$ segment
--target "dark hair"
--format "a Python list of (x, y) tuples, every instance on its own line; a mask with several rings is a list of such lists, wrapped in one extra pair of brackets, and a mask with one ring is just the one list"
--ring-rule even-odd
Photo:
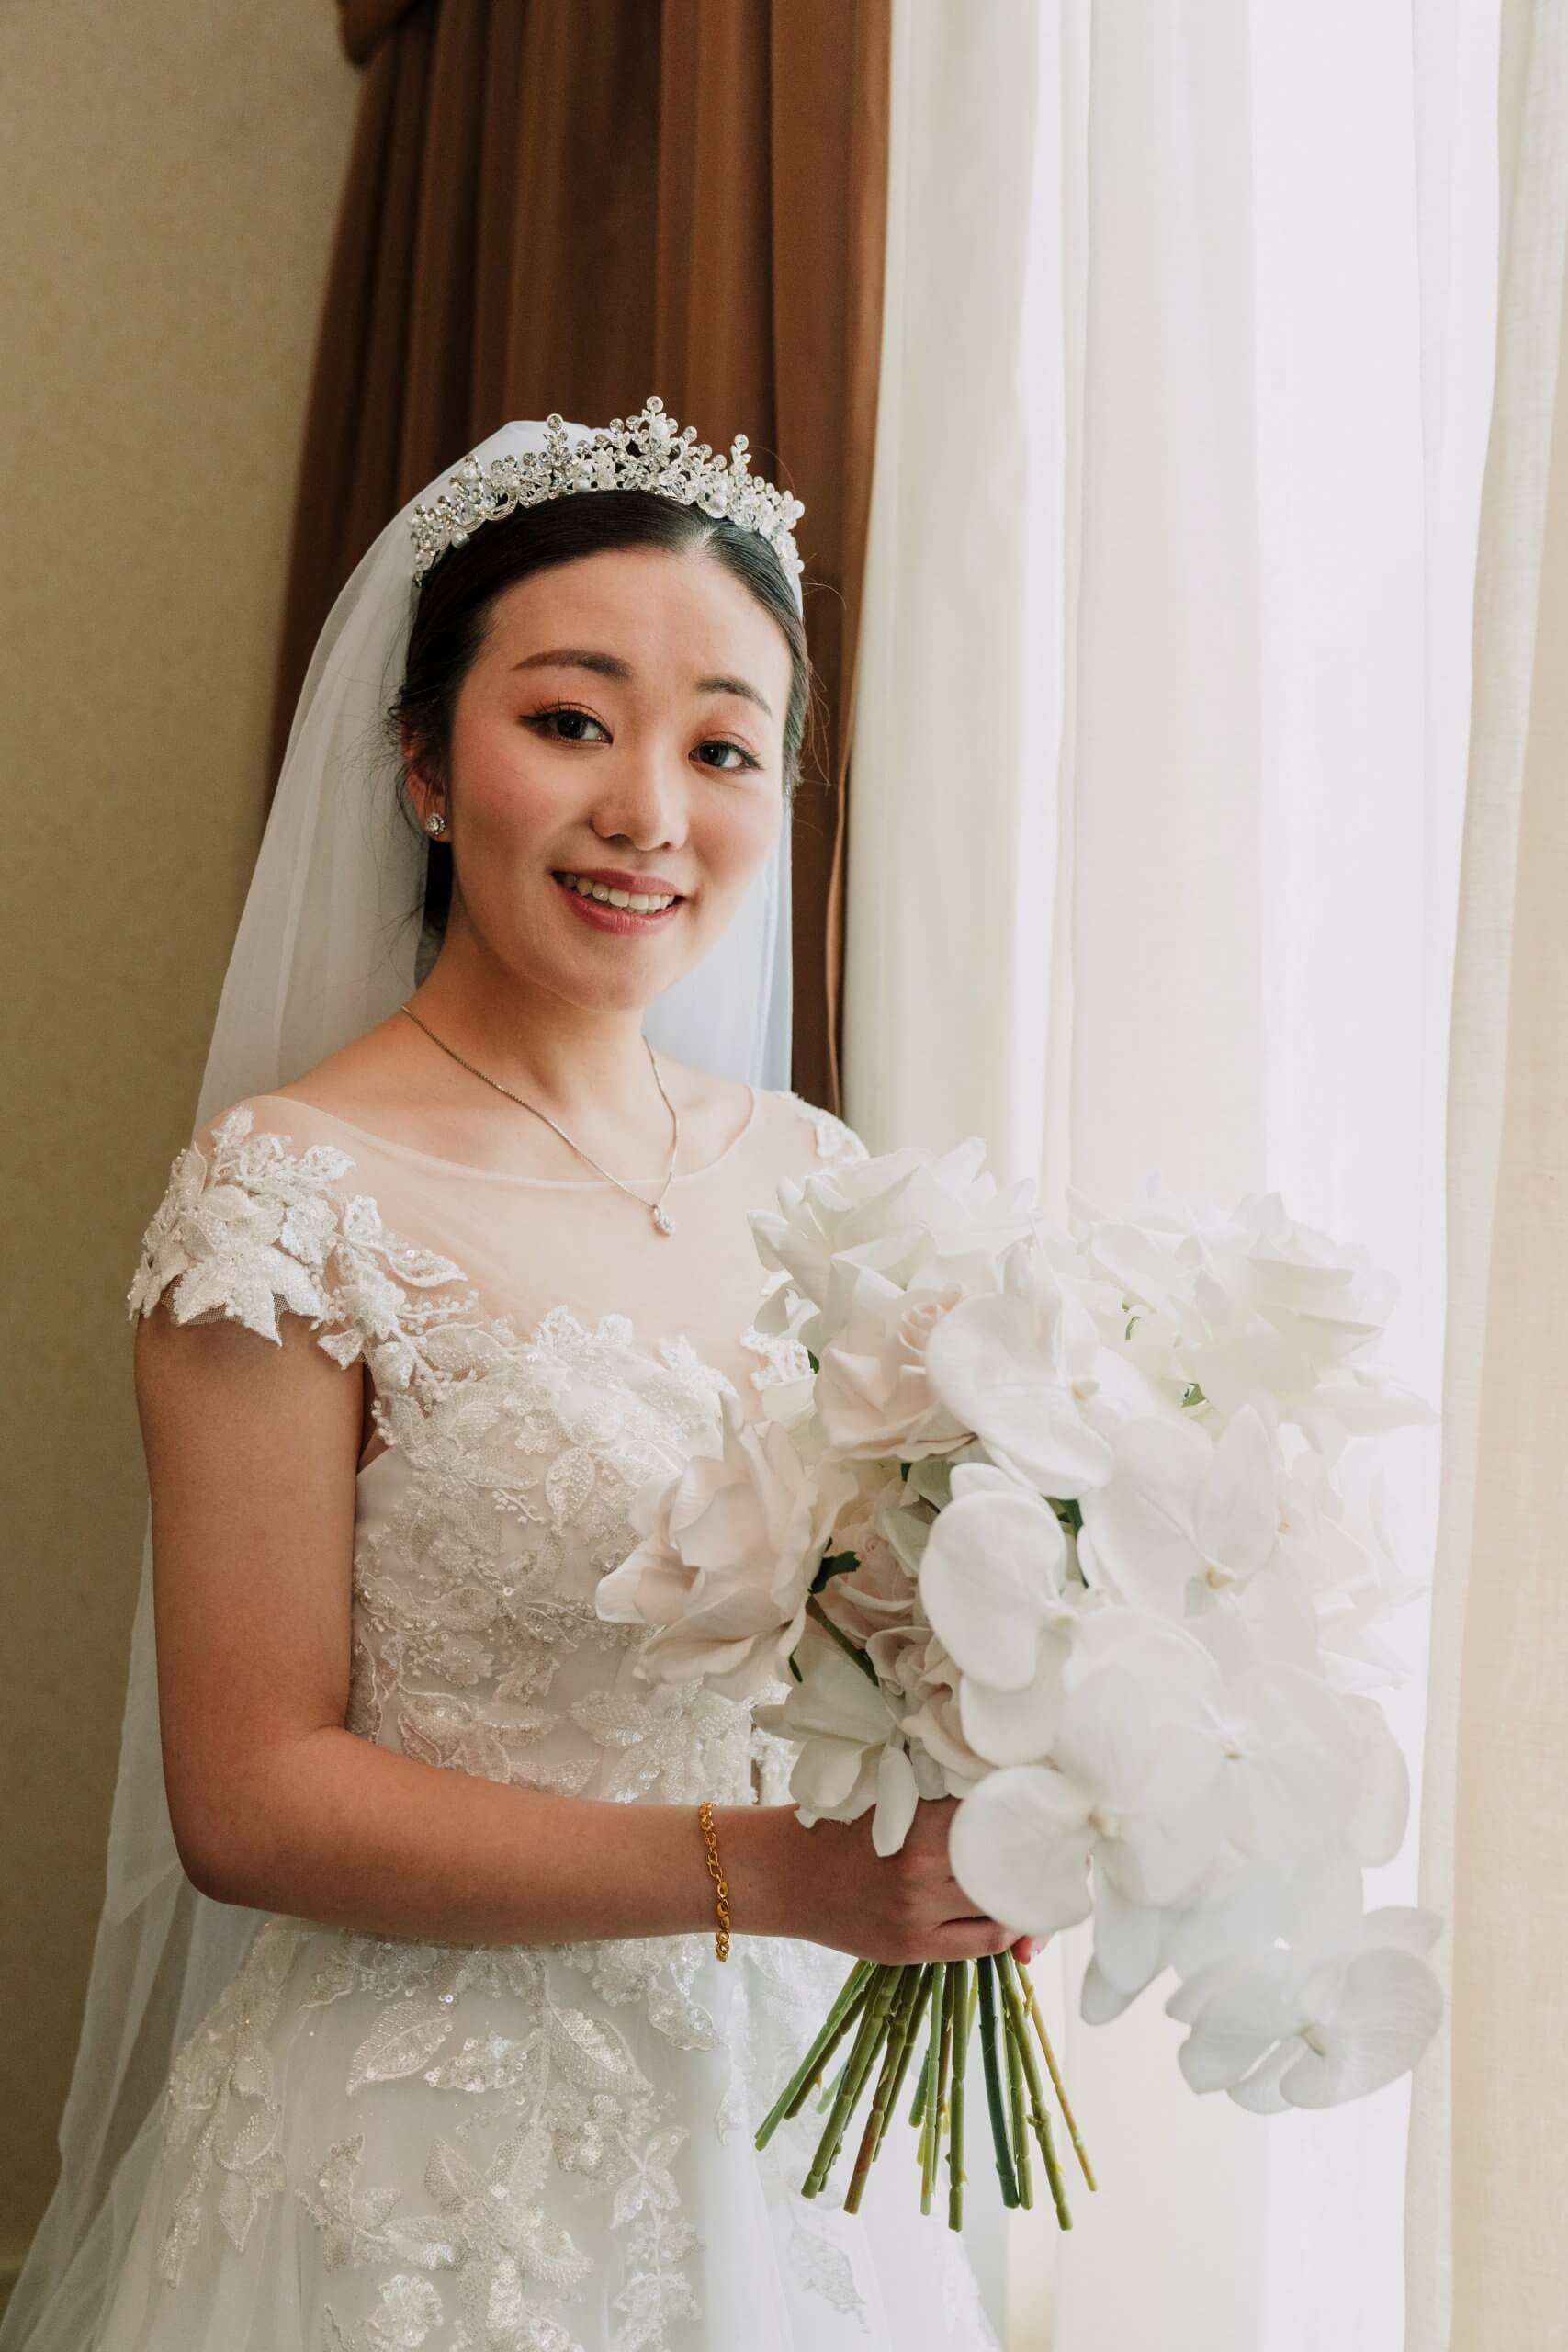
[(479, 528), (464, 545), (447, 549), (422, 579), (411, 626), (403, 684), (384, 718), (389, 746), (399, 761), (400, 796), (405, 818), (430, 847), (422, 914), (427, 936), (424, 960), (444, 935), (451, 897), (451, 858), (446, 844), (427, 841), (408, 796), (400, 746), (405, 727), (440, 777), (446, 778), (454, 712), (463, 681), (482, 649), (493, 604), (513, 584), (540, 571), (608, 549), (645, 546), (678, 554), (699, 548), (724, 566), (778, 623), (790, 650), (791, 682), (783, 730), (784, 822), (789, 823), (808, 722), (817, 718), (816, 683), (804, 628), (787, 575), (773, 549), (758, 533), (650, 492), (620, 490), (567, 495), (518, 509)]

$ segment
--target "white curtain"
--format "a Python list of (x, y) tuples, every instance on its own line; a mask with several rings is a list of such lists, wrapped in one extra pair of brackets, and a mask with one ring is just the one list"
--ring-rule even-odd
[[(1032, 1173), (1058, 1217), (1068, 1181), (1109, 1207), (1134, 1208), (1149, 1169), (1192, 1191), (1280, 1190), (1292, 1214), (1363, 1245), (1403, 1282), (1387, 1360), (1436, 1403), (1442, 1382), (1447, 1066), (1469, 708), (1470, 620), (1496, 301), (1496, 0), (1321, 0), (1309, 10), (1244, 0), (896, 0), (886, 340), (848, 844), (846, 1112), (874, 1149), (983, 1135), (999, 1179)], [(1084, 2029), (1076, 2012), (1088, 1935), (1057, 1938), (1043, 1974), (1099, 2192), (1068, 2181), (1075, 2229), (1058, 2235), (1048, 2206), (1003, 2223), (980, 2170), (973, 2249), (1016, 2352), (1388, 2352), (1401, 2342), (1407, 2080), (1342, 2109), (1264, 2120), (1185, 2088), (1158, 1985), (1111, 2027)], [(1412, 1679), (1390, 1708), (1414, 1777), (1412, 1827), (1400, 1858), (1368, 1879), (1368, 1903), (1415, 1900), (1428, 1611), (1423, 1601), (1396, 1627)], [(1389, 1521), (1405, 1560), (1430, 1575), (1441, 1457), (1438, 1431), (1389, 1442)]]
[(1562, 911), (1568, 894), (1568, 9), (1562, 0), (1503, 0), (1499, 85), (1500, 280), (1496, 371), (1478, 551), (1471, 760), (1461, 879), (1450, 1099), (1450, 1340), (1421, 1839), (1421, 1899), (1450, 1917), (1446, 2030), (1414, 2084), (1407, 2229), (1409, 2352), (1558, 2352), (1568, 2335), (1568, 2152), (1561, 2122), (1568, 2096), (1563, 1956), (1568, 1941), (1568, 1710), (1562, 1691), (1568, 1637), (1562, 1462), (1568, 1401), (1562, 1331), (1568, 1321), (1568, 968)]

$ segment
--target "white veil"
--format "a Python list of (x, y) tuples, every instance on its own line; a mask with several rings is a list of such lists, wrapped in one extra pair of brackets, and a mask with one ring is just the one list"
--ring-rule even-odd
[[(426, 844), (402, 814), (397, 793), (398, 763), (379, 724), (400, 683), (415, 595), (409, 512), (440, 494), (446, 470), (386, 526), (341, 592), (321, 630), (300, 693), (282, 770), (229, 964), (198, 1098), (197, 1128), (242, 1096), (275, 1090), (390, 1013), (423, 977), (432, 944), (418, 933)], [(235, 1971), (264, 1913), (207, 1898), (184, 1876), (164, 1797), (157, 1704), (150, 1516), (143, 1548), (102, 1906), (74, 2068), (59, 2130), (62, 2172), (0, 2324), (0, 2352), (91, 2352), (156, 2153), (163, 2092), (172, 2061)], [(705, 958), (647, 1008), (642, 1028), (657, 1048), (713, 1074), (784, 1090), (790, 1080), (792, 964), (787, 812), (773, 853), (735, 920)], [(481, 464), (545, 448), (543, 421), (511, 421), (472, 451)], [(568, 424), (573, 441), (590, 436), (591, 427)]]

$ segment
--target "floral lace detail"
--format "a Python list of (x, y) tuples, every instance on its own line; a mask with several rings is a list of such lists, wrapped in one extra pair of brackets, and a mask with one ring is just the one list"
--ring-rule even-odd
[(201, 2235), (204, 2197), (215, 2165), (224, 2177), (217, 2205), (219, 2222), (237, 2251), (243, 2253), (259, 2206), (285, 2187), (283, 2168), (274, 2145), (282, 2120), (266, 2034), (276, 2015), (299, 1931), (286, 1924), (269, 1922), (254, 1940), (245, 1963), (175, 2058), (165, 2091), (163, 2119), (164, 2161), (191, 2143), (189, 2165), (159, 2247), (158, 2274), (170, 2285), (180, 2284), (188, 2255)]
[[(707, 1938), (631, 1939), (555, 1946), (448, 1946), (273, 1918), (263, 1924), (238, 1974), (178, 2055), (164, 2099), (164, 2157), (190, 2145), (192, 2155), (158, 2252), (158, 2274), (173, 2288), (185, 2279), (215, 2174), (222, 2177), (216, 2219), (240, 2254), (264, 2203), (289, 2190), (317, 2229), (327, 2269), (393, 2268), (370, 2282), (380, 2301), (357, 2328), (328, 2305), (321, 2342), (367, 2352), (380, 2345), (423, 2345), (430, 2329), (455, 2321), (443, 2343), (480, 2352), (547, 2345), (561, 2352), (593, 2352), (570, 2328), (571, 2290), (587, 2276), (591, 2259), (548, 2205), (547, 2180), (556, 2173), (610, 2200), (610, 2223), (626, 2250), (615, 2352), (669, 2352), (668, 2323), (699, 2312), (682, 2261), (696, 2242), (671, 2168), (688, 2134), (613, 2020), (561, 1996), (559, 1966), (582, 1973), (607, 2011), (635, 2004), (676, 2050), (726, 2049), (725, 2036), (691, 1988)], [(403, 2211), (405, 2192), (366, 2183), (367, 2131), (331, 2140), (290, 2183), (276, 2148), (282, 2118), (268, 2034), (285, 2007), (296, 2017), (358, 1998), (376, 2007), (351, 2044), (345, 2095), (417, 2076), (465, 2109), (432, 2139), (423, 2179), (431, 2210)], [(743, 1948), (741, 2007), (728, 2036), (729, 2086), (716, 2119), (721, 2135), (750, 2134), (843, 1972), (840, 1957), (757, 1938)], [(791, 2208), (792, 2255), (799, 2275), (839, 2311), (866, 2322), (842, 2216)], [(501, 2001), (512, 2031), (473, 2016), (475, 2001)], [(798, 2145), (777, 2160), (802, 2165)]]
[[(590, 2268), (567, 2225), (547, 2212), (543, 2191), (552, 2170), (611, 2198), (611, 2227), (624, 2233), (628, 2271), (618, 2300), (626, 2352), (664, 2352), (667, 2323), (696, 2310), (681, 2262), (694, 2242), (669, 2167), (688, 2133), (671, 2119), (673, 2094), (657, 2092), (615, 2023), (551, 1996), (551, 1955), (584, 1971), (604, 2000), (624, 2004), (644, 1993), (653, 1967), (626, 1946), (447, 1947), (332, 1931), (277, 1917), (264, 1924), (241, 1971), (178, 2057), (165, 2098), (164, 2156), (197, 2135), (194, 2154), (158, 2254), (160, 2277), (177, 2287), (202, 2231), (204, 2198), (215, 2167), (224, 2175), (217, 2218), (240, 2253), (262, 2203), (289, 2188), (276, 2146), (281, 2118), (267, 2038), (296, 1962), (319, 1954), (289, 1996), (295, 2013), (367, 1995), (380, 2006), (352, 2052), (346, 2094), (417, 2075), (470, 2109), (434, 2139), (423, 2178), (432, 2211), (399, 2212), (401, 2192), (364, 2185), (365, 2131), (333, 2141), (312, 2160), (292, 2191), (318, 2229), (326, 2268), (412, 2266), (379, 2281), (380, 2309), (352, 2336), (329, 2307), (327, 2341), (370, 2346), (425, 2339), (386, 2333), (390, 2324), (432, 2326), (446, 2314), (434, 2278), (453, 2275), (458, 2331), (446, 2340), (481, 2352), (547, 2344), (585, 2352), (551, 2312)], [(679, 2048), (715, 2048), (720, 2037), (709, 2016), (691, 1998), (663, 1999), (649, 2006), (660, 2030)], [(513, 1996), (517, 2032), (465, 2030), (465, 2011), (474, 1996)]]
[(857, 1133), (841, 1119), (823, 1107), (810, 1103), (797, 1094), (786, 1091), (784, 1099), (794, 1102), (815, 1127), (817, 1155), (834, 1162), (851, 1162), (870, 1157), (868, 1148)]
[(229, 1112), (212, 1131), (210, 1164), (194, 1141), (175, 1157), (168, 1187), (144, 1234), (140, 1261), (127, 1298), (130, 1317), (150, 1313), (166, 1288), (176, 1323), (234, 1319), (279, 1344), (279, 1305), (327, 1327), (320, 1344), (345, 1367), (362, 1353), (370, 1361), (378, 1387), (398, 1391), (439, 1384), (439, 1369), (426, 1354), (430, 1335), (445, 1323), (477, 1310), (474, 1296), (435, 1299), (409, 1295), (464, 1279), (454, 1262), (434, 1251), (403, 1246), (383, 1232), (378, 1204), (367, 1194), (340, 1201), (333, 1187), (354, 1165), (347, 1154), (324, 1143), (292, 1156), (287, 1137), (272, 1132), (251, 1137), (254, 1112), (243, 1102)]

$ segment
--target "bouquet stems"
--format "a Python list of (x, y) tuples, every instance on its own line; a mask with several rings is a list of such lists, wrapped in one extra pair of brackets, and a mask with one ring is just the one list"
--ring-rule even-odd
[(808, 2197), (818, 2194), (825, 2183), (827, 2172), (837, 2154), (851, 2115), (886, 2029), (889, 2013), (903, 1972), (897, 1966), (878, 1964), (875, 1968), (872, 1992), (862, 2017), (860, 2029), (826, 2128), (801, 2192)]
[(941, 2040), (936, 2091), (937, 2102), (937, 2143), (933, 2160), (933, 2172), (941, 2168), (941, 2134), (951, 2128), (950, 2086), (954, 2018), (958, 1986), (958, 1962), (947, 1964), (944, 1979)]
[(1018, 2037), (1006, 1998), (1005, 1956), (998, 1956), (996, 1965), (997, 1983), (1001, 1995), (1011, 2150), (1020, 2205), (1032, 2210), (1033, 2201), (1029, 2141), (1029, 2124), (1025, 2117), (1022, 2065)]
[(763, 2147), (780, 2121), (797, 2111), (849, 2025), (863, 2007), (874, 1965), (869, 1962), (856, 1961), (824, 2024), (796, 2072), (756, 2134), (756, 2146)]
[(962, 2229), (963, 2214), (964, 2096), (970, 2012), (967, 1961), (955, 1963), (953, 2010), (956, 2027), (952, 2062), (952, 2084), (949, 2146), (949, 2227), (954, 2230)]
[(885, 2128), (895, 2081), (907, 2057), (930, 1975), (930, 1968), (903, 1970), (886, 2033), (883, 2065), (844, 2201), (846, 2211), (858, 2211), (872, 2162)]
[(1022, 1965), (1015, 1963), (1019, 1980), (1026, 1997), (1029, 2015), (1037, 2031), (1055, 2093), (1087, 2184), (1092, 2191), (1098, 2185), (1082, 2143), (1038, 2005), (1032, 1984)]
[(931, 1963), (924, 1963), (919, 1971), (919, 1981), (915, 2004), (890, 2090), (888, 2102), (876, 2148), (873, 2152), (874, 2156), (879, 2151), (882, 2138), (886, 2135), (887, 2122), (896, 2109), (912, 2053), (918, 2046), (921, 2018), (931, 1984)]
[(1019, 2204), (1019, 2193), (1013, 2166), (996, 2044), (995, 1963), (990, 1956), (982, 1956), (977, 1962), (981, 2049), (998, 2174), (1004, 2205), (1011, 2209)]
[(1010, 1954), (1002, 1957), (999, 1973), (1010, 2037), (1020, 2075), (1028, 2086), (1030, 2122), (1038, 2137), (1060, 2228), (1071, 2228), (1072, 2222), (1047, 2115), (1044, 2109), (1039, 2074), (1029, 2035), (1029, 2021), (1019, 1983), (1021, 1973)]
[(868, 2086), (872, 2095), (843, 2200), (845, 2211), (859, 2211), (873, 2164), (886, 2138), (916, 2053), (920, 2055), (909, 2120), (915, 2131), (922, 2212), (930, 2213), (946, 2148), (948, 2226), (963, 2228), (967, 2052), (976, 2018), (993, 2146), (1004, 2205), (1029, 2208), (1034, 2203), (1031, 2132), (1039, 2146), (1059, 2228), (1072, 2227), (1031, 2028), (1038, 2038), (1085, 2179), (1097, 2186), (1072, 2115), (1027, 1970), (1007, 1953), (969, 1962), (882, 1963), (862, 1961), (852, 1966), (818, 2032), (754, 2137), (762, 2148), (782, 2122), (798, 2113), (843, 2044), (848, 2051), (820, 2104), (829, 2112), (801, 2191), (807, 2196), (820, 2195)]
[(935, 2174), (940, 2121), (937, 2086), (942, 2018), (944, 2007), (946, 1965), (941, 1962), (934, 1963), (929, 2038), (922, 2098), (922, 2117), (919, 2147), (922, 2213), (929, 2213)]

